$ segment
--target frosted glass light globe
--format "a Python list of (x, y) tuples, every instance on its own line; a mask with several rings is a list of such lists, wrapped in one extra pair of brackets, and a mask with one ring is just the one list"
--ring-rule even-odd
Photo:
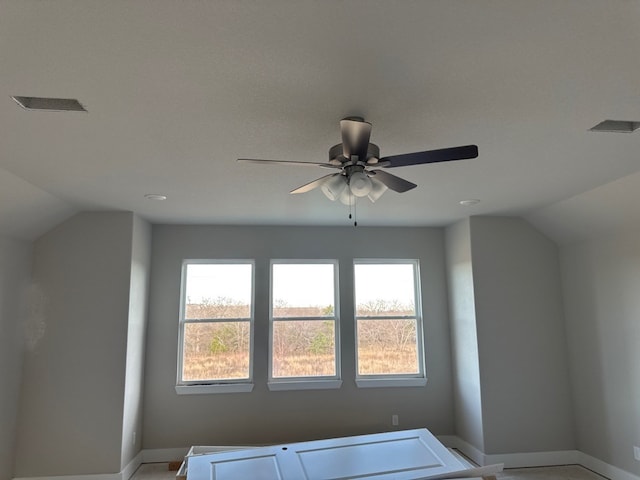
[(368, 176), (363, 172), (356, 172), (351, 175), (349, 181), (349, 186), (351, 191), (354, 196), (359, 197), (363, 197), (368, 195), (372, 188), (372, 183)]

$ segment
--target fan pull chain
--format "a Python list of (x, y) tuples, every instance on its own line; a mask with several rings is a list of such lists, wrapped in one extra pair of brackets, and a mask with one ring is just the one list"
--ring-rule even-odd
[(353, 204), (354, 212), (354, 227), (357, 227), (357, 199), (354, 199), (354, 206)]
[[(348, 218), (350, 219), (354, 218), (354, 227), (357, 226), (357, 216), (356, 205), (356, 201), (353, 197), (353, 193), (349, 192), (349, 203), (348, 201), (349, 209), (349, 214)], [(353, 216), (352, 213), (352, 206), (353, 208)]]
[[(353, 194), (349, 191), (349, 203), (348, 201), (349, 209), (349, 213), (348, 218), (350, 219), (354, 218), (354, 227), (357, 227), (357, 208), (356, 206), (357, 202), (357, 198), (354, 198)], [(353, 208), (353, 216), (352, 213), (352, 206)]]

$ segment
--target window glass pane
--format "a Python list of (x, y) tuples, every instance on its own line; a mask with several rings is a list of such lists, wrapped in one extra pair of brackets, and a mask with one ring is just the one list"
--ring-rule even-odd
[(335, 322), (331, 320), (306, 320), (273, 321), (273, 377), (298, 377), (321, 376), (336, 376), (335, 357)]
[(357, 320), (358, 371), (358, 375), (410, 374), (419, 374), (416, 335), (416, 319), (386, 319), (384, 320)]
[(413, 264), (354, 264), (355, 282), (356, 316), (415, 316), (415, 297), (414, 268)]
[(334, 317), (334, 264), (273, 264), (273, 281), (272, 285), (273, 313), (273, 318), (292, 318), (325, 316)]
[(241, 321), (237, 322), (210, 322), (184, 323), (183, 364), (182, 381), (192, 381), (216, 379), (241, 379), (249, 377), (250, 327), (250, 321)]
[(186, 278), (185, 319), (240, 318), (249, 318), (251, 314), (252, 264), (188, 264), (186, 270)]

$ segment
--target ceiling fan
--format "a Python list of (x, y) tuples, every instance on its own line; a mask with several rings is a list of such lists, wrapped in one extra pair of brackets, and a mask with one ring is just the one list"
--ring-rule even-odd
[(291, 194), (305, 193), (319, 187), (328, 198), (333, 201), (340, 199), (343, 204), (352, 205), (355, 201), (355, 197), (367, 197), (374, 203), (388, 189), (401, 193), (411, 190), (418, 185), (389, 173), (382, 169), (475, 158), (479, 155), (477, 145), (470, 145), (389, 156), (380, 158), (380, 151), (377, 145), (369, 143), (372, 125), (360, 117), (347, 117), (340, 121), (342, 142), (330, 148), (328, 163), (239, 158), (237, 162), (319, 167), (336, 171), (292, 190)]

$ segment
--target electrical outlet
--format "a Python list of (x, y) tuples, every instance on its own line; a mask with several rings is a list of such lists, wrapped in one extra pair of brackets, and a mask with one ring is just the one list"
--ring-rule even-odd
[(399, 416), (397, 414), (393, 414), (392, 417), (392, 426), (398, 426), (399, 424)]
[(640, 461), (640, 447), (636, 446), (633, 447), (634, 453), (634, 458), (638, 461)]

